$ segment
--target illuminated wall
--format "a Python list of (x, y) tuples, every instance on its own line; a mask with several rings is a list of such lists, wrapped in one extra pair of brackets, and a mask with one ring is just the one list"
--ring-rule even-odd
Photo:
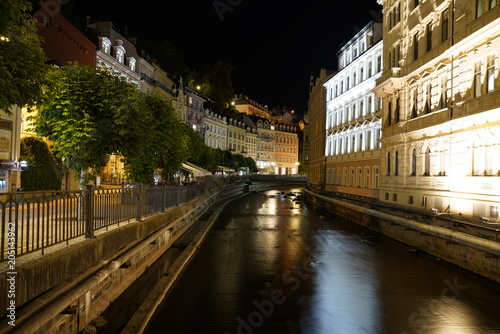
[(308, 166), (307, 170), (308, 176), (308, 181), (311, 186), (317, 188), (322, 188), (324, 184), (324, 177), (325, 159), (324, 155), (325, 151), (326, 105), (326, 91), (323, 85), (327, 78), (327, 72), (323, 68), (317, 78), (311, 78), (307, 116), (309, 121), (309, 125), (306, 132), (308, 137), (304, 139), (305, 146), (309, 143), (308, 151), (304, 146), (304, 153), (305, 157), (308, 161)]
[(324, 86), (326, 90), (326, 122), (325, 126), (326, 138), (325, 148), (326, 164), (324, 172), (325, 190), (367, 197), (378, 198), (377, 190), (379, 171), (381, 124), (381, 102), (372, 91), (376, 84), (376, 80), (382, 73), (382, 29), (381, 24), (372, 22), (359, 32), (338, 52), (339, 66), (339, 71), (325, 82)]
[(461, 213), (470, 216), (484, 216), (494, 220), (498, 219), (500, 187), (500, 118), (500, 100), (498, 67), (500, 44), (500, 8), (495, 1), (471, 0), (441, 1), (392, 1), (378, 0), (384, 7), (384, 74), (377, 81), (376, 94), (383, 99), (383, 121), (381, 163), (380, 200), (396, 204), (427, 209), (435, 208), (443, 212)]

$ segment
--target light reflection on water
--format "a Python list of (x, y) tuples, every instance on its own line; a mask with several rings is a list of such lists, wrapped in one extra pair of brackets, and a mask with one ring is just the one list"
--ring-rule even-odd
[[(285, 192), (286, 197), (278, 189), (269, 192), (254, 193), (228, 205), (204, 243), (167, 298), (150, 325), (147, 333), (160, 333), (167, 327), (171, 333), (300, 333), (307, 334), (394, 333), (399, 334), (424, 333), (500, 333), (500, 297), (492, 284), (443, 262), (438, 263), (424, 256), (409, 253), (406, 246), (333, 216), (323, 215), (301, 203), (297, 203)], [(280, 303), (271, 303), (276, 293), (281, 293)], [(260, 309), (261, 305), (268, 305), (267, 311)]]

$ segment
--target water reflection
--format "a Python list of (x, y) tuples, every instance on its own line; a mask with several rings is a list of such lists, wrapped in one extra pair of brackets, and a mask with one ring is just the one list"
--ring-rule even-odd
[(499, 295), (492, 284), (445, 263), (439, 263), (424, 256), (408, 253), (407, 247), (392, 240), (375, 234), (355, 224), (310, 209), (287, 192), (301, 190), (291, 189), (284, 194), (277, 190), (251, 194), (227, 206), (202, 246), (165, 300), (148, 329), (148, 333), (192, 333), (302, 333), (307, 334), (394, 333), (398, 334), (421, 333), (498, 333), (500, 328)]

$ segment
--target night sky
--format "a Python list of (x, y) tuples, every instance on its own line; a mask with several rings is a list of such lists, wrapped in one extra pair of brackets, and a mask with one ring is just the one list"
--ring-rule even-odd
[[(63, 4), (70, 6), (80, 15), (88, 15), (93, 19), (100, 17), (109, 17), (119, 26), (126, 26), (140, 38), (160, 41), (166, 37), (184, 57), (188, 66), (195, 68), (203, 63), (225, 60), (233, 66), (233, 82), (235, 93), (244, 93), (254, 100), (271, 108), (286, 106), (299, 112), (307, 109), (309, 78), (311, 72), (316, 75), (321, 67), (336, 71), (336, 54), (340, 47), (372, 20), (381, 21), (381, 7), (373, 0), (312, 0), (295, 2), (278, 0), (212, 0), (142, 1), (130, 2), (114, 0), (62, 0)], [(216, 10), (213, 4), (219, 4), (220, 10)]]

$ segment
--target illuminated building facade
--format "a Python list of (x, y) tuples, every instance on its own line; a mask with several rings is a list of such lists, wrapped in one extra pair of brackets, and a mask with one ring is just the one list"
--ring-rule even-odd
[(227, 121), (225, 117), (214, 112), (208, 109), (205, 109), (205, 116), (204, 114), (205, 126), (204, 141), (207, 146), (217, 149), (226, 150), (227, 126)]
[(134, 44), (125, 37), (118, 33), (115, 29), (112, 22), (107, 21), (90, 24), (87, 27), (91, 35), (96, 39), (97, 48), (96, 57), (96, 63), (121, 74), (131, 82), (138, 85), (140, 78), (137, 63), (139, 57)]
[(20, 139), (22, 110), (16, 106), (10, 108), (10, 115), (0, 109), (0, 193), (14, 192), (21, 186), (20, 181), (20, 168), (21, 166), (19, 161), (20, 153)]
[(284, 124), (277, 124), (266, 119), (260, 118), (253, 122), (257, 125), (257, 147), (256, 162), (260, 172), (269, 174), (282, 175), (294, 175), (298, 174), (298, 130), (296, 126)]
[(298, 174), (298, 146), (299, 148), (297, 129), (293, 126), (286, 124), (280, 123), (275, 125), (275, 169), (274, 173), (277, 175), (293, 175)]
[(355, 35), (338, 53), (338, 72), (327, 80), (324, 85), (326, 92), (326, 140), (325, 154), (326, 158), (324, 175), (325, 190), (372, 198), (378, 198), (378, 186), (380, 170), (380, 144), (379, 139), (381, 135), (381, 103), (372, 91), (376, 83), (376, 79), (380, 77), (382, 73), (383, 44), (382, 40), (382, 24), (371, 22)]
[(187, 101), (187, 117), (185, 120), (193, 129), (199, 133), (203, 134), (205, 130), (204, 117), (204, 109), (203, 105), (205, 100), (188, 87), (184, 87), (185, 92)]
[(307, 138), (305, 138), (304, 143), (309, 143), (308, 148), (304, 154), (308, 167), (307, 172), (309, 185), (314, 189), (320, 190), (324, 184), (325, 154), (325, 139), (326, 117), (326, 91), (323, 85), (327, 77), (327, 70), (321, 69), (319, 76), (315, 78), (311, 77), (307, 115), (308, 123), (306, 134)]
[(384, 74), (377, 81), (376, 94), (383, 99), (383, 128), (381, 162), (380, 200), (395, 204), (474, 216), (498, 220), (500, 185), (500, 98), (498, 64), (500, 52), (500, 8), (497, 1), (481, 0), (428, 1), (416, 0), (377, 0), (383, 6), (384, 26)]
[(258, 103), (250, 99), (246, 96), (241, 96), (234, 98), (232, 103), (234, 107), (238, 113), (244, 113), (250, 116), (262, 118), (266, 119), (271, 120), (271, 115), (270, 111), (267, 106)]

